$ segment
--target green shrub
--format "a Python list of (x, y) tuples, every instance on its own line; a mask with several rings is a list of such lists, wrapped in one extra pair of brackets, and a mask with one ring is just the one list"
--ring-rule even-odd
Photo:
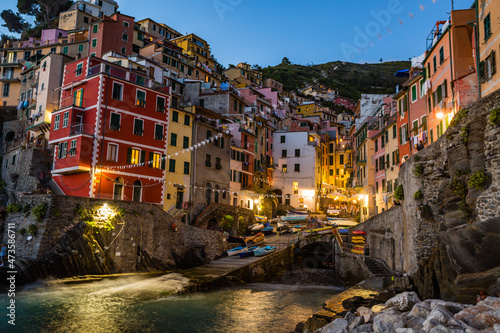
[(461, 128), (460, 132), (460, 136), (465, 144), (466, 143), (468, 142), (469, 131), (470, 132), (468, 124), (467, 125)]
[(479, 190), (483, 189), (485, 185), (488, 180), (488, 177), (486, 173), (482, 170), (481, 170), (472, 174), (468, 182), (468, 186), (477, 190)]
[(12, 203), (6, 208), (6, 212), (9, 213), (17, 213), (22, 211), (23, 210), (23, 206), (16, 204)]
[(419, 162), (421, 159), (422, 158), (418, 155), (415, 155), (414, 160), (415, 162)]
[(404, 200), (404, 190), (402, 185), (399, 185), (396, 189), (394, 193), (394, 199), (399, 201)]
[(470, 169), (466, 168), (467, 169), (459, 169), (455, 171), (455, 176), (458, 177), (462, 176), (463, 175), (468, 175), (470, 173)]
[(419, 200), (423, 199), (423, 192), (420, 190), (419, 190), (415, 192), (413, 197), (414, 197), (415, 200)]
[(412, 171), (415, 176), (419, 177), (423, 175), (424, 171), (424, 165), (422, 164), (416, 164), (413, 169)]
[(450, 184), (450, 187), (456, 195), (463, 199), (465, 199), (467, 195), (468, 191), (466, 183), (464, 179), (462, 178), (454, 178)]
[(30, 224), (27, 229), (27, 232), (31, 235), (35, 236), (38, 230), (38, 228), (36, 224)]
[(21, 229), (17, 232), (21, 235), (25, 235), (27, 232), (26, 228), (23, 228)]
[(77, 216), (83, 217), (85, 213), (84, 209), (79, 205), (76, 205), (73, 210), (74, 215), (79, 215)]
[(61, 211), (59, 209), (56, 209), (52, 210), (52, 212), (53, 216), (58, 217), (62, 216), (61, 215)]
[(468, 218), (469, 216), (469, 212), (466, 201), (464, 200), (463, 200), (459, 202), (459, 207), (458, 207), (461, 212), (462, 210), (462, 217), (464, 218)]
[(32, 212), (32, 213), (35, 217), (37, 222), (41, 222), (45, 218), (47, 211), (48, 207), (47, 203), (42, 203), (36, 206), (35, 206)]
[(492, 110), (491, 110), (489, 118), (491, 123), (496, 125), (500, 125), (500, 108), (496, 108)]
[(24, 213), (28, 213), (30, 211), (31, 207), (31, 205), (27, 204), (23, 206), (23, 211)]
[(448, 126), (452, 127), (456, 126), (461, 120), (466, 118), (468, 115), (469, 110), (466, 108), (459, 110), (455, 115), (450, 123), (450, 125)]

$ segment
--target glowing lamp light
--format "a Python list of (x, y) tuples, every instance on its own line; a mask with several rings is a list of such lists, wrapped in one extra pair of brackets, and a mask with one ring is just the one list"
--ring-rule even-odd
[(436, 116), (438, 119), (442, 119), (444, 116), (445, 115), (441, 112), (440, 112), (436, 114)]
[(353, 200), (353, 203), (356, 204), (358, 202), (355, 200)]
[(259, 200), (257, 198), (256, 200), (255, 198), (254, 203), (258, 204)]
[(105, 225), (107, 221), (113, 218), (116, 214), (115, 210), (108, 206), (108, 204), (104, 204), (103, 206), (98, 209), (97, 210), (95, 216), (93, 216), (94, 221), (96, 221), (98, 226), (103, 225)]

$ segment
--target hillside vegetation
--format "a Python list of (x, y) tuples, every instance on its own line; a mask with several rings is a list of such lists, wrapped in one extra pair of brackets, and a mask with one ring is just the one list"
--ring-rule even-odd
[(406, 80), (393, 75), (399, 70), (410, 68), (410, 61), (400, 61), (386, 62), (371, 64), (358, 64), (339, 61), (316, 65), (307, 66), (291, 64), (285, 60), (280, 64), (273, 67), (262, 68), (263, 75), (283, 83), (285, 90), (294, 91), (309, 84), (321, 84), (328, 87), (338, 89), (341, 96), (347, 97), (355, 100), (358, 99), (361, 93), (395, 93), (395, 86)]

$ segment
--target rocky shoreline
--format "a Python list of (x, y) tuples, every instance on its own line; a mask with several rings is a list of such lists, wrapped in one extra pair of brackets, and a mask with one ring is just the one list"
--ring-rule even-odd
[[(384, 293), (379, 294), (372, 298), (364, 298), (360, 296), (349, 298), (342, 301), (342, 307), (347, 310), (337, 314), (332, 321), (321, 327), (318, 327), (322, 320), (326, 323), (328, 319), (317, 315), (313, 316), (304, 323), (297, 325), (296, 332), (313, 333), (362, 333), (366, 332), (411, 333), (429, 332), (434, 333), (457, 333), (461, 332), (472, 333), (500, 333), (500, 298), (489, 297), (475, 305), (469, 305), (435, 299), (429, 299), (421, 301), (416, 293), (412, 291), (398, 294), (385, 302), (381, 302)], [(358, 307), (359, 303), (365, 305)]]

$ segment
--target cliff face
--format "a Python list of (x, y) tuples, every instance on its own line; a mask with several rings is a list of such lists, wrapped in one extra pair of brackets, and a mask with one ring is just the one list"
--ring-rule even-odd
[(412, 157), (400, 169), (399, 180), (403, 187), (405, 197), (401, 206), (379, 215), (358, 227), (368, 232), (373, 255), (387, 262), (389, 266), (398, 271), (408, 272), (422, 298), (441, 298), (466, 302), (473, 302), (478, 292), (483, 289), (493, 294), (500, 290), (500, 284), (497, 280), (500, 275), (500, 179), (500, 126), (489, 120), (493, 110), (500, 107), (500, 92), (476, 102), (469, 110), (461, 110), (455, 117), (447, 132), (436, 142)]

